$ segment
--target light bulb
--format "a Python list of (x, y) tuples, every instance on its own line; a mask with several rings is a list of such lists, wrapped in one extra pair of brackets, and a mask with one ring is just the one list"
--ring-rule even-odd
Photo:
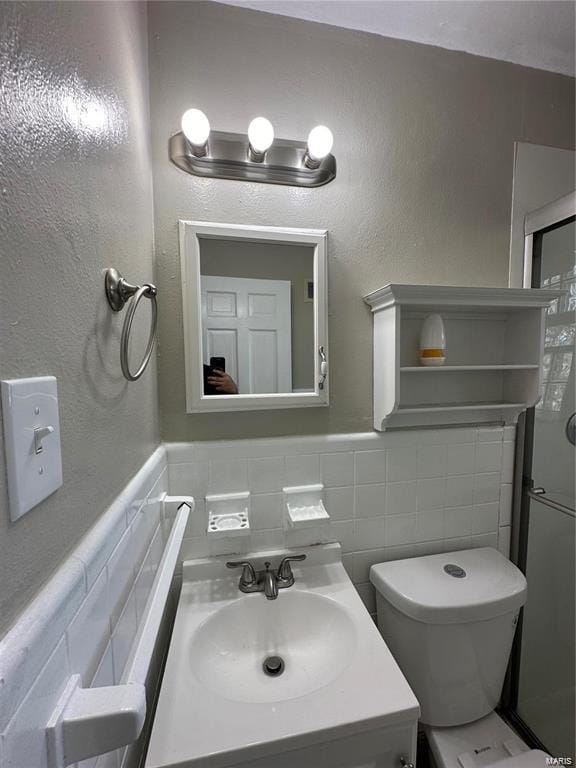
[(308, 137), (307, 146), (307, 153), (313, 161), (319, 161), (329, 154), (333, 145), (333, 135), (331, 131), (328, 127), (322, 125), (318, 125), (311, 130)]
[(262, 161), (265, 153), (273, 143), (274, 137), (274, 130), (270, 121), (264, 117), (256, 117), (251, 122), (248, 129), (248, 135), (250, 147), (250, 155), (252, 160), (258, 161)]
[(195, 109), (189, 109), (184, 112), (181, 122), (181, 126), (183, 134), (193, 147), (203, 150), (202, 154), (206, 154), (206, 147), (210, 131), (210, 124), (207, 117), (201, 110)]

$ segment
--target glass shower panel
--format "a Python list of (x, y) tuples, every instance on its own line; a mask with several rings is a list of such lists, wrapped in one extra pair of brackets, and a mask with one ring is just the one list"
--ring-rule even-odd
[(576, 409), (575, 372), (576, 267), (575, 256), (575, 221), (571, 219), (534, 235), (534, 287), (558, 288), (568, 292), (549, 307), (546, 319), (545, 346), (542, 370), (542, 397), (535, 410), (533, 443), (532, 478), (534, 487), (541, 495), (539, 501), (532, 495), (529, 506), (526, 567), (528, 586), (528, 601), (524, 611), (518, 685), (517, 713), (553, 756), (575, 757), (575, 583), (575, 450), (568, 438), (567, 423)]
[(526, 573), (528, 580), (528, 601), (524, 612), (517, 713), (553, 756), (574, 756), (575, 726), (576, 715), (574, 690), (575, 664), (575, 559), (574, 518), (533, 499), (530, 503), (530, 517)]

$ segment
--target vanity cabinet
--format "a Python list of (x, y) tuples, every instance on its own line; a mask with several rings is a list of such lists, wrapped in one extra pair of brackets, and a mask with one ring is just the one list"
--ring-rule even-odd
[(337, 738), (300, 749), (285, 751), (259, 759), (235, 764), (230, 768), (306, 768), (400, 768), (409, 763), (416, 764), (417, 723), (413, 721), (405, 724), (363, 732), (343, 738)]
[[(520, 413), (536, 403), (540, 394), (540, 369), (544, 340), (544, 317), (552, 301), (563, 292), (538, 289), (482, 288), (396, 284), (389, 284), (363, 297), (373, 312), (374, 429), (381, 431), (391, 427), (413, 427), (495, 422), (507, 424), (515, 423)], [(439, 367), (419, 366), (419, 338), (423, 320), (432, 312), (442, 315), (446, 333), (446, 364)]]

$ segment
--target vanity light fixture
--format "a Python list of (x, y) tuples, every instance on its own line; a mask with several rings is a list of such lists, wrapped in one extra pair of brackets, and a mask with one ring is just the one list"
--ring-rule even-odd
[(185, 111), (182, 117), (181, 122), (182, 132), (189, 143), (191, 150), (195, 157), (205, 157), (208, 153), (208, 140), (210, 133), (210, 124), (206, 115), (199, 109), (192, 108)]
[(248, 135), (219, 131), (211, 131), (208, 118), (201, 110), (193, 108), (186, 111), (182, 116), (181, 131), (169, 139), (169, 152), (171, 161), (183, 171), (200, 177), (239, 180), (305, 187), (317, 187), (328, 183), (336, 177), (336, 159), (331, 153), (333, 141), (332, 132), (325, 126), (317, 126), (310, 132), (307, 142), (275, 138), (273, 125), (266, 117), (253, 118), (248, 128)]
[(317, 169), (320, 165), (322, 161), (331, 151), (333, 144), (333, 135), (330, 129), (323, 125), (318, 125), (311, 130), (308, 137), (306, 152), (304, 158), (304, 165), (310, 169)]
[(274, 137), (274, 130), (270, 121), (264, 117), (256, 117), (250, 123), (248, 128), (249, 148), (248, 153), (250, 161), (257, 162), (263, 162), (267, 151), (273, 143)]

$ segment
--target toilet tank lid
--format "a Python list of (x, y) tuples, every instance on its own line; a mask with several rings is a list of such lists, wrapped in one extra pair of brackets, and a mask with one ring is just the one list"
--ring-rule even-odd
[(460, 623), (492, 618), (517, 609), (526, 601), (526, 579), (517, 567), (493, 548), (480, 548), (374, 564), (370, 570), (370, 580), (380, 594), (398, 610), (411, 618), (430, 624)]

